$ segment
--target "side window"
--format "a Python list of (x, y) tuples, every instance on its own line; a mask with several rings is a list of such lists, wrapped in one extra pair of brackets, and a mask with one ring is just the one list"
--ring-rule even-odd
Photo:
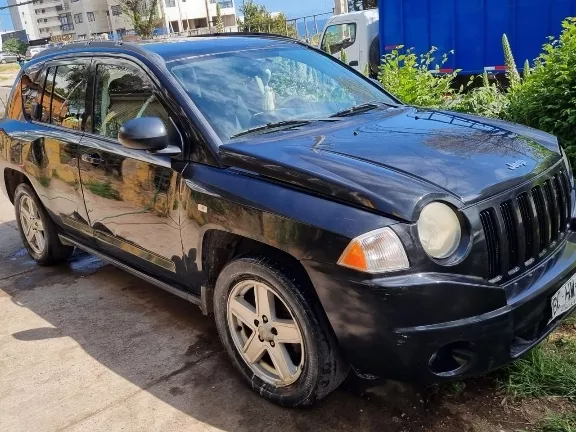
[(49, 123), (50, 119), (51, 107), (52, 92), (54, 84), (54, 77), (56, 69), (55, 67), (50, 67), (47, 72), (43, 93), (41, 99), (41, 108), (42, 106), (40, 121), (44, 123)]
[[(87, 78), (87, 67), (83, 64), (77, 65), (57, 65), (53, 87), (51, 94), (51, 110), (50, 123), (55, 125), (77, 130), (81, 130), (85, 114)], [(45, 89), (48, 93), (48, 82)]]
[(345, 49), (354, 44), (356, 37), (356, 24), (352, 23), (346, 23), (342, 24), (337, 24), (329, 26), (325, 31), (323, 40), (321, 46), (323, 50), (332, 54), (335, 54), (339, 52), (343, 49)]
[(46, 68), (40, 70), (36, 69), (28, 70), (22, 75), (21, 82), (22, 102), (23, 100), (24, 113), (27, 120), (32, 120), (34, 105), (41, 103), (42, 91), (46, 78)]
[(138, 117), (158, 117), (162, 119), (170, 131), (171, 125), (168, 113), (154, 95), (154, 88), (148, 77), (139, 69), (126, 65), (99, 64), (96, 69), (97, 81), (94, 104), (94, 133), (112, 138), (117, 138), (118, 131), (124, 122)]

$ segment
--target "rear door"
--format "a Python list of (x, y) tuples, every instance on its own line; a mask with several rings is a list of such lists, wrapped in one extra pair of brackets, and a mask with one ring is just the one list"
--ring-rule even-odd
[(85, 124), (91, 121), (91, 115), (86, 105), (88, 82), (90, 71), (90, 58), (61, 60), (47, 63), (40, 68), (34, 67), (25, 71), (21, 80), (26, 126), (18, 136), (22, 144), (22, 167), (42, 202), (57, 224), (84, 243), (93, 244), (92, 236), (82, 195), (78, 165), (78, 149), (84, 133)]
[(80, 176), (89, 218), (99, 249), (121, 261), (163, 278), (177, 280), (182, 256), (177, 196), (181, 170), (184, 165), (174, 161), (168, 156), (155, 155), (145, 151), (128, 149), (122, 146), (117, 139), (118, 131), (124, 122), (139, 117), (160, 117), (167, 126), (174, 144), (182, 148), (182, 138), (172, 120), (175, 116), (171, 115), (161, 100), (162, 96), (154, 84), (149, 73), (131, 61), (105, 58), (95, 58), (95, 86), (93, 102), (94, 121), (92, 127), (85, 135), (79, 152)]
[(360, 41), (357, 40), (357, 31), (358, 27), (356, 23), (352, 21), (344, 23), (335, 23), (328, 26), (324, 33), (321, 48), (325, 51), (342, 60), (342, 52), (345, 52), (346, 63), (359, 71), (360, 49)]

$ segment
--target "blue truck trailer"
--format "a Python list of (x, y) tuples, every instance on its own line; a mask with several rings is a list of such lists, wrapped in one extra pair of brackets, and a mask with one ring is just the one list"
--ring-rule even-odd
[(561, 31), (561, 23), (565, 18), (576, 15), (576, 0), (380, 0), (378, 9), (379, 15), (378, 32), (380, 54), (384, 55), (401, 45), (407, 48), (412, 47), (417, 54), (427, 52), (433, 45), (441, 53), (455, 52), (442, 67), (441, 72), (451, 72), (459, 68), (463, 75), (478, 74), (486, 70), (497, 72), (505, 70), (502, 42), (502, 35), (507, 34), (515, 58), (520, 70), (526, 58), (532, 64), (549, 36), (558, 37)]

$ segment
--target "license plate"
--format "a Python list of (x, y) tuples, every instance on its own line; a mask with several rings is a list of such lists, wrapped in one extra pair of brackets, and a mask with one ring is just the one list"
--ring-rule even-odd
[(550, 321), (554, 320), (558, 316), (566, 312), (576, 305), (576, 274), (571, 279), (566, 282), (554, 295), (551, 300), (551, 305), (552, 315)]

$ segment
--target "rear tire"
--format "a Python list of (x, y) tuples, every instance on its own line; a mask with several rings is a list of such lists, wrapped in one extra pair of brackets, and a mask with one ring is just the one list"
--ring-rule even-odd
[[(312, 405), (338, 387), (347, 375), (348, 365), (341, 357), (337, 342), (316, 296), (311, 293), (309, 288), (290, 276), (288, 271), (264, 258), (240, 258), (229, 263), (221, 272), (216, 283), (214, 298), (215, 319), (221, 340), (234, 365), (253, 390), (267, 399), (280, 405), (292, 407)], [(267, 299), (264, 303), (256, 298)], [(243, 304), (246, 308), (238, 312)], [(267, 304), (263, 308), (258, 304)]]
[(16, 189), (14, 197), (14, 203), (17, 223), (22, 240), (31, 257), (40, 265), (54, 265), (62, 262), (69, 258), (75, 249), (70, 246), (63, 245), (58, 236), (58, 231), (54, 223), (48, 214), (31, 186), (27, 184), (20, 184)]

